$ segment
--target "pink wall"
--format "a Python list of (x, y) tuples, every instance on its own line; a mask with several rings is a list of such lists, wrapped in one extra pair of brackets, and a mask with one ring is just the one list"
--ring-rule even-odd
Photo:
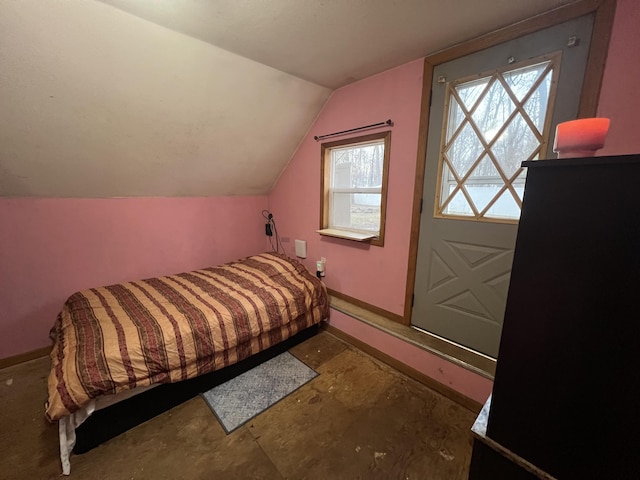
[(608, 155), (640, 153), (640, 141), (638, 116), (640, 112), (640, 96), (638, 89), (640, 82), (640, 2), (636, 0), (618, 0), (617, 5), (614, 27), (603, 80), (602, 90), (599, 102), (598, 116), (611, 118), (611, 124), (605, 148), (599, 151), (598, 155)]
[[(307, 240), (308, 256), (305, 263), (310, 270), (315, 270), (315, 260), (323, 256), (327, 259), (325, 283), (331, 288), (397, 314), (403, 314), (417, 149), (423, 69), (423, 61), (416, 61), (337, 90), (330, 99), (269, 197), (269, 206), (277, 220), (280, 234), (291, 239), (291, 243), (284, 243), (288, 253), (293, 254), (293, 242), (295, 238)], [(320, 145), (312, 136), (382, 121), (388, 118), (394, 121), (391, 144), (386, 234), (384, 247), (375, 247), (342, 240), (320, 237), (316, 232), (319, 223), (320, 187)], [(469, 397), (483, 404), (493, 387), (491, 381), (383, 332), (347, 315), (332, 309), (330, 323), (337, 328)]]
[(263, 220), (260, 212), (268, 205), (266, 196), (249, 197), (129, 198), (123, 199), (58, 199), (12, 198), (0, 200), (0, 359), (49, 345), (48, 332), (66, 298), (77, 290), (157, 275), (176, 273), (213, 265), (266, 250)]
[[(314, 270), (314, 261), (324, 255), (327, 259), (327, 286), (400, 315), (403, 309), (410, 230), (411, 205), (415, 173), (422, 76), (422, 61), (416, 61), (337, 90), (328, 102), (269, 197), (269, 205), (277, 219), (282, 236), (304, 239), (308, 242), (307, 266)], [(351, 242), (321, 238), (317, 234), (319, 211), (320, 145), (313, 140), (313, 136), (380, 121), (393, 118), (390, 179), (386, 245), (382, 248), (357, 246)], [(603, 82), (598, 114), (612, 119), (610, 134), (602, 154), (624, 154), (640, 152), (640, 139), (636, 117), (640, 111), (640, 95), (636, 92), (640, 81), (640, 61), (636, 50), (640, 45), (640, 3), (635, 0), (618, 0), (614, 29)], [(331, 322), (334, 326), (470, 397), (483, 403), (490, 390), (491, 382), (367, 325), (351, 317), (332, 310)], [(293, 243), (284, 245), (292, 248)]]
[[(305, 263), (310, 270), (315, 271), (315, 261), (321, 257), (327, 258), (325, 283), (329, 287), (397, 314), (403, 314), (413, 194), (413, 184), (416, 162), (423, 62), (419, 60), (342, 88), (335, 91), (274, 188), (269, 198), (269, 206), (275, 217), (281, 235), (291, 238), (291, 243), (284, 246), (293, 255), (293, 239), (306, 239), (308, 256)], [(392, 129), (385, 243), (384, 248), (344, 240), (319, 236), (320, 176), (320, 143), (314, 140), (313, 136), (384, 121), (388, 119), (395, 121)]]
[(493, 382), (470, 371), (415, 346), (383, 332), (362, 322), (356, 320), (332, 308), (330, 320), (331, 325), (360, 340), (403, 363), (478, 402), (483, 405), (491, 392)]

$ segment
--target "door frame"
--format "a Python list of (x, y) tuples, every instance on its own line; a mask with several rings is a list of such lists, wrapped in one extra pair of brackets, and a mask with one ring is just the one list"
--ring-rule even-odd
[(431, 87), (434, 68), (438, 65), (471, 54), (492, 46), (589, 14), (594, 12), (594, 21), (592, 36), (578, 112), (578, 118), (587, 118), (596, 116), (604, 68), (606, 61), (616, 8), (616, 0), (582, 0), (575, 3), (559, 7), (550, 11), (462, 43), (428, 56), (424, 60), (424, 68), (417, 157), (414, 190), (406, 287), (403, 322), (406, 326), (411, 325), (412, 307), (415, 284), (420, 228), (420, 221), (425, 171), (427, 139), (431, 98)]

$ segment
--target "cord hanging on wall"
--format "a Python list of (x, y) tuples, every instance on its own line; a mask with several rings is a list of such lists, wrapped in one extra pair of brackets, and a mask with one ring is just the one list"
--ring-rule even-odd
[(386, 126), (393, 126), (393, 121), (390, 119), (386, 120), (386, 121), (364, 126), (358, 127), (351, 129), (332, 133), (313, 137), (317, 141), (330, 137), (346, 134), (363, 130), (368, 129)]
[[(265, 232), (266, 236), (268, 236), (272, 251), (276, 253), (281, 253), (285, 254), (285, 250), (279, 237), (275, 220), (272, 213), (267, 210), (263, 210), (262, 213), (263, 217), (268, 221), (265, 225)], [(275, 246), (274, 241), (273, 237), (275, 233)], [(282, 252), (279, 251), (282, 249)]]

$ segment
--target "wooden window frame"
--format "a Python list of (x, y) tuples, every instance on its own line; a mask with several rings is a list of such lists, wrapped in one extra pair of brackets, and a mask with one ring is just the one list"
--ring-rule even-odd
[[(519, 112), (525, 120), (528, 116), (524, 109), (524, 105), (531, 94), (543, 80), (546, 75), (550, 75), (550, 86), (545, 119), (541, 132), (529, 121), (532, 133), (539, 139), (539, 145), (525, 160), (532, 160), (546, 151), (551, 135), (550, 129), (555, 101), (562, 53), (554, 52), (512, 64), (464, 77), (447, 84), (445, 98), (445, 109), (441, 135), (441, 141), (436, 192), (436, 200), (434, 204), (434, 217), (438, 218), (489, 223), (517, 224), (520, 218), (494, 217), (485, 216), (491, 207), (505, 191), (509, 190), (519, 208), (522, 209), (522, 199), (515, 191), (514, 186), (524, 170), (521, 166), (513, 175), (506, 173), (490, 149), (511, 120)], [(448, 195), (446, 201), (442, 201), (444, 181), (443, 171), (446, 161), (443, 152), (448, 143), (455, 139), (455, 134), (450, 140), (446, 140), (448, 125), (449, 106), (452, 96), (460, 105), (461, 103), (455, 90), (458, 85), (482, 78), (491, 77), (545, 62), (549, 64), (520, 102), (512, 90), (500, 79), (488, 81), (502, 82), (514, 105), (514, 109), (509, 118), (490, 142), (484, 139), (473, 119), (468, 120), (484, 147), (483, 151), (460, 179), (456, 178), (456, 186), (454, 192)], [(493, 158), (495, 167), (503, 179), (496, 183), (500, 190), (484, 208), (478, 209), (464, 186), (474, 183), (470, 178), (475, 167), (481, 162), (485, 155)], [(472, 215), (445, 214), (444, 210), (457, 191), (462, 192), (472, 209)], [(489, 91), (485, 90), (476, 101), (480, 101)], [(478, 183), (491, 183), (490, 179), (485, 180), (479, 179)], [(456, 133), (460, 133), (459, 126)]]
[[(379, 140), (384, 140), (384, 148), (383, 171), (381, 194), (380, 217), (380, 229), (378, 235), (370, 239), (364, 240), (372, 245), (383, 247), (384, 243), (386, 218), (386, 210), (388, 187), (389, 164), (390, 154), (391, 130), (362, 136), (349, 138), (321, 144), (321, 179), (320, 220), (320, 230), (328, 229), (330, 210), (329, 204), (330, 182), (330, 170), (331, 164), (330, 155), (333, 148), (359, 144)], [(344, 229), (345, 236), (320, 233), (325, 235), (337, 237), (350, 240), (361, 241), (356, 238), (349, 238), (349, 230)]]

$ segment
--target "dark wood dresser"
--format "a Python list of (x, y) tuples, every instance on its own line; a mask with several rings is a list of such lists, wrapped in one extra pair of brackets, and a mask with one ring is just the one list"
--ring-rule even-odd
[(528, 171), (492, 397), (476, 436), (470, 474), (471, 479), (508, 479), (547, 478), (570, 479), (640, 479), (640, 155), (618, 156), (524, 162)]

